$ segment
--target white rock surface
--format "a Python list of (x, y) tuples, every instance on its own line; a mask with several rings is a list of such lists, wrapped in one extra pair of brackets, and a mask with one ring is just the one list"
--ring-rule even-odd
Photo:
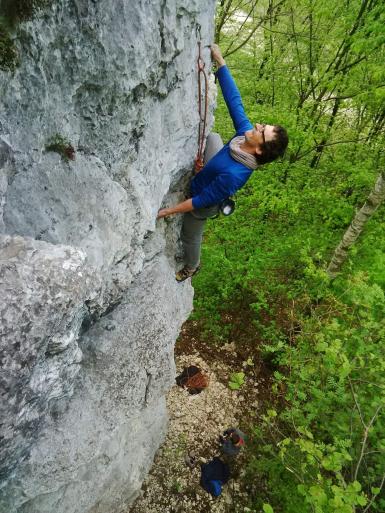
[[(22, 64), (13, 74), (0, 71), (0, 258), (1, 456), (0, 513), (112, 513), (121, 511), (135, 497), (166, 431), (167, 419), (164, 397), (174, 377), (173, 344), (191, 308), (192, 289), (189, 283), (176, 284), (174, 275), (180, 220), (155, 222), (159, 206), (183, 199), (196, 148), (198, 115), (196, 74), (197, 26), (201, 26), (202, 41), (208, 45), (212, 36), (214, 1), (195, 0), (139, 1), (122, 0), (54, 0), (51, 6), (20, 26), (16, 36)], [(58, 133), (75, 147), (75, 161), (65, 162), (58, 154), (44, 151), (49, 138)]]

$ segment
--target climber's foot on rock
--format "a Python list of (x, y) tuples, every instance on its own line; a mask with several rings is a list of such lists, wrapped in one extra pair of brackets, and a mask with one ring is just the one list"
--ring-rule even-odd
[(176, 273), (175, 277), (178, 282), (182, 282), (198, 273), (200, 269), (200, 268), (199, 264), (195, 269), (190, 269), (190, 268), (186, 266)]

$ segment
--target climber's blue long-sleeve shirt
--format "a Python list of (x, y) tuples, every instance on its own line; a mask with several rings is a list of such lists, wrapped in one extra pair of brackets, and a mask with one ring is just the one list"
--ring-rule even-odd
[[(243, 164), (233, 159), (230, 153), (229, 143), (227, 143), (204, 167), (192, 180), (190, 189), (192, 198), (192, 204), (194, 209), (211, 206), (220, 203), (225, 199), (232, 195), (245, 184), (252, 173), (250, 169)], [(228, 68), (225, 64), (217, 70), (217, 75), (225, 101), (232, 119), (236, 133), (234, 136), (244, 135), (245, 131), (249, 130), (253, 127), (246, 115), (239, 91), (234, 81)]]

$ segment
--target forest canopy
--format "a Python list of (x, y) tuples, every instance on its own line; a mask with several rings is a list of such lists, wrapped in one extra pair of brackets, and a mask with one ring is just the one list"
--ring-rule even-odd
[[(242, 312), (245, 322), (253, 324), (255, 350), (271, 365), (273, 382), (270, 403), (253, 427), (256, 443), (248, 468), (250, 478), (263, 484), (250, 499), (257, 512), (268, 502), (275, 513), (341, 513), (385, 511), (385, 251), (384, 209), (385, 184), (385, 11), (380, 1), (276, 0), (257, 1), (222, 0), (218, 3), (215, 37), (240, 90), (250, 121), (286, 126), (290, 140), (285, 157), (258, 170), (236, 197), (237, 209), (232, 216), (209, 222), (203, 250), (203, 269), (194, 282), (196, 293), (194, 317), (218, 345), (228, 341), (233, 326), (234, 312)], [(219, 93), (215, 128), (227, 142), (233, 135), (233, 125)]]

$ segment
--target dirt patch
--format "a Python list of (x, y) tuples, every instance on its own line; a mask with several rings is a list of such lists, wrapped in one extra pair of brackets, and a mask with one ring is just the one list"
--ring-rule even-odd
[[(279, 368), (272, 361), (262, 357), (261, 346), (263, 344), (253, 323), (253, 315), (248, 309), (240, 311), (225, 312), (222, 317), (223, 324), (228, 324), (231, 328), (223, 344), (215, 344), (206, 340), (202, 335), (203, 327), (201, 322), (191, 320), (185, 321), (175, 348), (176, 357), (191, 353), (191, 348), (208, 362), (221, 362), (226, 370), (225, 374), (218, 368), (217, 378), (227, 386), (229, 373), (238, 372), (246, 369), (248, 376), (259, 382), (259, 399), (270, 403), (274, 401), (271, 393), (272, 373)], [(245, 365), (249, 361), (253, 365)]]
[[(167, 398), (167, 405), (170, 419), (168, 432), (165, 440), (155, 456), (154, 464), (143, 486), (139, 497), (131, 508), (130, 513), (223, 513), (251, 511), (247, 509), (249, 500), (248, 483), (244, 481), (246, 463), (248, 458), (247, 445), (239, 456), (231, 462), (232, 479), (224, 486), (222, 495), (218, 498), (214, 499), (200, 487), (200, 464), (191, 470), (185, 463), (185, 456), (191, 452), (203, 461), (208, 461), (214, 456), (220, 455), (218, 436), (228, 427), (238, 427), (252, 439), (251, 426), (256, 424), (260, 403), (260, 396), (265, 394), (269, 388), (270, 372), (245, 347), (239, 352), (234, 343), (228, 343), (218, 347), (200, 341), (198, 325), (189, 320), (184, 326), (176, 347), (176, 364), (178, 373), (190, 365), (197, 365), (210, 377), (210, 386), (199, 395), (190, 395), (188, 391), (176, 386), (171, 389)], [(245, 383), (236, 391), (231, 390), (228, 385), (231, 373), (241, 371), (245, 372)]]

